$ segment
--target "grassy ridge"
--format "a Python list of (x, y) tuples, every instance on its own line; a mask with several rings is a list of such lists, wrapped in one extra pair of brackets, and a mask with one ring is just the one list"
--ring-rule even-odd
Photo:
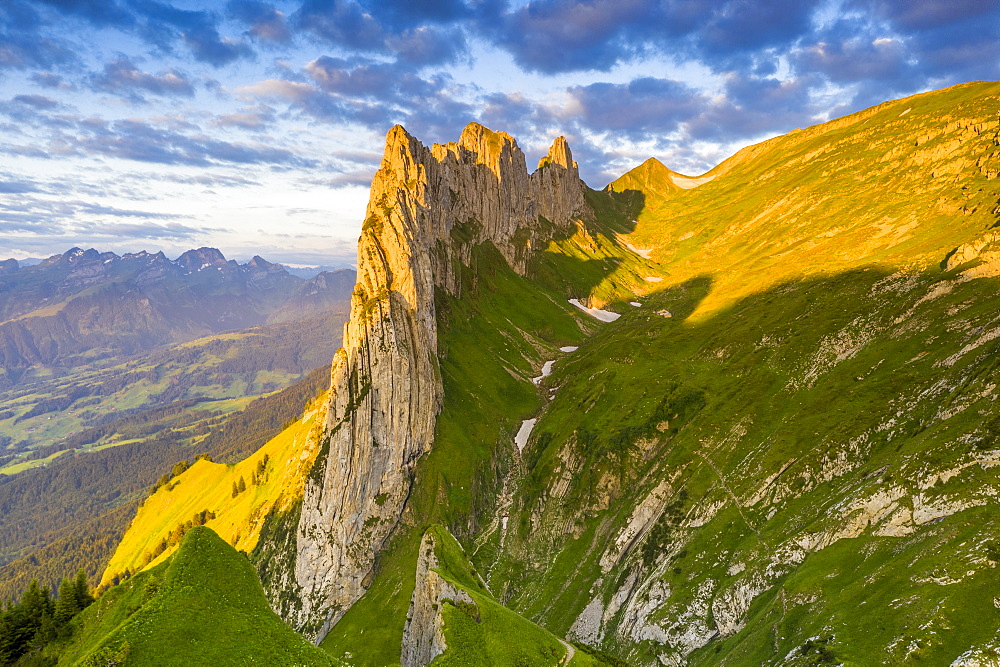
[(185, 537), (178, 551), (167, 561), (112, 590), (74, 620), (75, 638), (59, 648), (59, 664), (99, 665), (123, 655), (129, 665), (184, 664), (335, 665), (335, 661), (297, 635), (271, 611), (253, 568), (242, 555), (206, 527), (194, 527)]

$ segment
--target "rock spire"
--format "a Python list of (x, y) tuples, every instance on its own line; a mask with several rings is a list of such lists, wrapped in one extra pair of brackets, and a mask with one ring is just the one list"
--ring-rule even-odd
[[(438, 360), (435, 289), (461, 295), (454, 262), (468, 263), (475, 244), (491, 241), (515, 271), (524, 274), (531, 251), (556, 230), (570, 230), (578, 217), (589, 215), (577, 169), (564, 138), (558, 138), (536, 173), (527, 173), (524, 154), (512, 137), (473, 123), (465, 128), (458, 142), (427, 148), (398, 124), (388, 132), (383, 160), (374, 180), (358, 249), (358, 281), (353, 293), (350, 321), (345, 325), (344, 344), (335, 356), (332, 377), (333, 393), (324, 452), (316, 461), (312, 481), (307, 485), (298, 529), (295, 577), (302, 608), (285, 611), (289, 621), (317, 642), (368, 587), (375, 557), (399, 520), (409, 494), (416, 460), (432, 448), (436, 417), (442, 406), (443, 391)], [(539, 224), (540, 215), (553, 225)]]

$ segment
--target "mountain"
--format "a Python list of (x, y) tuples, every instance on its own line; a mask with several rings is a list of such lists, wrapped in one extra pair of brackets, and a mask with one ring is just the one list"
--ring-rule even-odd
[(297, 266), (283, 265), (286, 271), (291, 274), (307, 280), (321, 273), (335, 273), (339, 271), (348, 270), (344, 267), (340, 267), (328, 265), (306, 266)]
[[(151, 496), (123, 540), (113, 562), (142, 562), (141, 545), (166, 544), (158, 557), (169, 558), (176, 544), (168, 531), (191, 509), (236, 544), (246, 544), (273, 609), (331, 656), (355, 665), (491, 664), (782, 665), (835, 664), (994, 664), (997, 646), (1000, 549), (996, 472), (1000, 459), (997, 399), (1000, 213), (1000, 83), (966, 84), (885, 104), (746, 148), (705, 175), (688, 178), (650, 160), (599, 192), (580, 181), (566, 140), (558, 139), (533, 173), (513, 138), (472, 123), (456, 143), (426, 147), (400, 127), (390, 129), (359, 242), (358, 277), (342, 346), (334, 358), (330, 398), (314, 442), (292, 429), (284, 434), (313, 465), (284, 484), (240, 485), (233, 472), (198, 463)], [(152, 525), (169, 501), (179, 514)], [(242, 462), (255, 472), (268, 449)]]
[(195, 526), (185, 534), (180, 547), (170, 560), (146, 572), (105, 595), (74, 618), (71, 639), (58, 640), (44, 650), (64, 664), (140, 664), (205, 664), (336, 665), (340, 664), (295, 634), (270, 609), (253, 569), (243, 556), (221, 539), (209, 528)]
[[(322, 275), (308, 281), (288, 275), (281, 266), (257, 257), (242, 265), (227, 260), (217, 249), (203, 248), (184, 253), (175, 261), (147, 253), (123, 255), (75, 249), (28, 268), (6, 261), (0, 271), (0, 303), (9, 322), (0, 326), (0, 343), (19, 360), (0, 381), (0, 599), (24, 589), (32, 577), (54, 586), (73, 564), (95, 577), (104, 569), (138, 504), (158, 478), (178, 462), (205, 453), (225, 462), (237, 461), (272, 437), (316, 395), (338, 343), (354, 281), (353, 270)], [(303, 380), (307, 389), (283, 390)]]
[[(0, 386), (10, 386), (38, 375), (45, 377), (55, 368), (74, 368), (148, 351), (160, 345), (182, 342), (213, 333), (264, 324), (270, 315), (296, 297), (304, 281), (258, 256), (242, 266), (211, 247), (189, 250), (172, 262), (161, 253), (116, 254), (76, 248), (32, 266), (20, 266), (15, 260), (6, 261), (0, 271)], [(347, 299), (350, 289), (327, 294), (329, 304)], [(334, 281), (325, 286), (342, 287)]]

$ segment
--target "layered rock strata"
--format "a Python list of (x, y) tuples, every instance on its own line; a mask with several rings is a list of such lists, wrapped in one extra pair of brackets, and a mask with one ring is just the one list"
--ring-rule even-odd
[(492, 242), (515, 271), (524, 274), (531, 252), (555, 233), (571, 231), (575, 219), (590, 214), (584, 199), (585, 188), (564, 138), (558, 138), (534, 174), (527, 173), (524, 155), (513, 138), (473, 123), (464, 130), (459, 142), (427, 148), (398, 125), (389, 130), (382, 164), (375, 176), (358, 250), (358, 282), (353, 293), (350, 321), (345, 325), (344, 344), (334, 358), (327, 441), (306, 490), (298, 530), (295, 578), (302, 607), (288, 612), (292, 624), (317, 642), (368, 587), (375, 557), (398, 522), (411, 489), (415, 461), (432, 447), (435, 423), (443, 397), (437, 350), (435, 292), (438, 288), (458, 297), (462, 291), (455, 262), (468, 263), (475, 244)]

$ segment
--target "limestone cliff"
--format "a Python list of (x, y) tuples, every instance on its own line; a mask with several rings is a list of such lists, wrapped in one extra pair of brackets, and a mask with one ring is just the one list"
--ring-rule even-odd
[(416, 574), (416, 581), (404, 632), (401, 650), (401, 667), (421, 667), (430, 663), (447, 650), (442, 613), (445, 602), (475, 604), (473, 599), (464, 591), (449, 582), (437, 571), (439, 564), (436, 552), (437, 545), (433, 532), (427, 531), (421, 542)]
[(290, 623), (317, 641), (366, 590), (376, 556), (400, 518), (410, 491), (415, 461), (432, 447), (436, 417), (441, 407), (443, 392), (438, 364), (435, 294), (437, 288), (458, 296), (461, 290), (454, 262), (467, 263), (474, 245), (491, 241), (515, 271), (524, 274), (531, 251), (555, 232), (572, 229), (574, 218), (590, 215), (584, 199), (585, 189), (565, 140), (559, 137), (535, 174), (528, 174), (523, 153), (513, 138), (473, 123), (464, 130), (459, 142), (427, 148), (398, 125), (389, 131), (383, 161), (374, 179), (358, 252), (358, 282), (353, 293), (350, 319), (345, 327), (344, 344), (334, 358), (327, 440), (306, 491), (298, 531), (295, 575), (301, 608), (285, 611)]

